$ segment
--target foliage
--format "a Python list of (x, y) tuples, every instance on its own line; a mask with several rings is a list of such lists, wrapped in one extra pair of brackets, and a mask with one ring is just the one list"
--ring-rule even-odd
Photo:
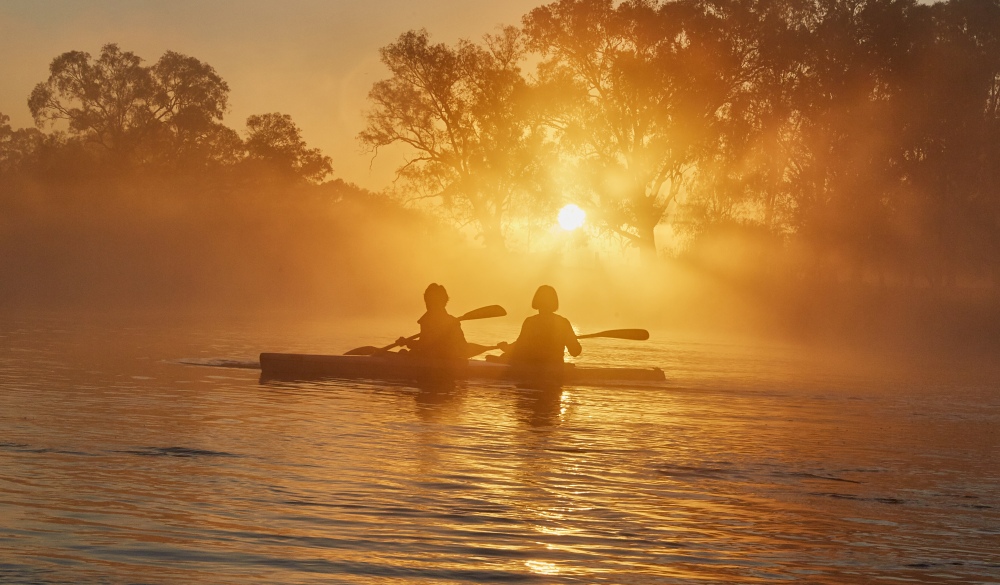
[(276, 113), (249, 116), (246, 122), (247, 136), (245, 143), (248, 162), (259, 164), (283, 177), (300, 177), (309, 182), (319, 183), (332, 172), (332, 160), (318, 150), (308, 148), (301, 136), (301, 131), (289, 115)]
[(1000, 273), (1000, 209), (998, 106), (1000, 91), (1000, 3), (995, 0), (954, 0), (926, 6), (911, 0), (782, 0), (770, 1), (704, 0), (558, 0), (529, 12), (524, 20), (529, 46), (540, 58), (537, 89), (547, 95), (546, 119), (563, 162), (571, 167), (571, 189), (586, 196), (591, 216), (605, 229), (627, 239), (648, 258), (657, 253), (655, 227), (666, 222), (696, 248), (698, 239), (717, 233), (771, 233), (762, 240), (781, 241), (813, 258), (806, 272), (859, 278), (863, 273), (950, 285), (959, 277)]
[(64, 120), (71, 134), (106, 150), (116, 162), (123, 163), (146, 160), (152, 157), (174, 155), (215, 133), (227, 106), (229, 88), (212, 67), (193, 58), (168, 51), (153, 66), (143, 66), (141, 58), (131, 52), (124, 52), (115, 44), (106, 44), (96, 60), (87, 52), (70, 51), (55, 58), (51, 64), (49, 79), (35, 87), (29, 99), (29, 107), (38, 127)]
[(10, 117), (0, 112), (0, 176), (9, 175), (26, 167), (36, 156), (42, 145), (44, 138), (43, 134), (35, 129), (21, 129), (15, 130), (9, 125)]
[[(457, 227), (471, 227), (488, 247), (505, 248), (515, 226), (547, 216), (571, 193), (605, 234), (613, 234), (651, 260), (664, 249), (664, 232), (684, 243), (687, 258), (702, 264), (740, 265), (739, 274), (762, 273), (782, 257), (795, 279), (823, 281), (867, 278), (936, 287), (1000, 279), (1000, 0), (950, 0), (929, 5), (906, 0), (557, 0), (525, 14), (523, 28), (505, 27), (478, 42), (433, 43), (427, 31), (408, 31), (380, 51), (389, 76), (373, 85), (361, 142), (376, 153), (392, 144), (406, 149), (398, 177), (407, 195), (432, 201)], [(169, 51), (152, 65), (110, 43), (96, 57), (77, 50), (57, 56), (27, 102), (38, 128), (16, 129), (0, 114), (0, 194), (6, 203), (24, 202), (41, 191), (55, 198), (70, 193), (93, 199), (127, 190), (129, 177), (177, 180), (201, 195), (275, 194), (314, 188), (332, 174), (332, 161), (303, 140), (301, 130), (287, 114), (269, 113), (248, 117), (244, 136), (224, 123), (229, 87), (208, 63)], [(752, 254), (725, 254), (742, 239)]]
[(317, 149), (308, 147), (290, 116), (276, 112), (248, 117), (246, 140), (222, 122), (228, 106), (229, 86), (208, 63), (168, 50), (152, 65), (144, 65), (142, 58), (113, 44), (106, 44), (97, 59), (82, 51), (68, 51), (51, 61), (49, 78), (35, 87), (27, 103), (39, 128), (65, 127), (65, 131), (54, 128), (48, 135), (36, 130), (3, 130), (4, 162), (16, 157), (7, 150), (19, 149), (18, 160), (33, 158), (33, 167), (21, 164), (23, 172), (70, 180), (94, 172), (129, 175), (134, 173), (175, 174), (203, 178), (221, 189), (258, 181), (320, 184), (332, 171), (332, 161)]
[(370, 93), (372, 106), (368, 113), (366, 128), (358, 135), (362, 143), (375, 151), (396, 142), (410, 147), (410, 153), (397, 173), (422, 197), (438, 198), (458, 222), (474, 224), (487, 246), (501, 248), (505, 245), (503, 231), (509, 220), (545, 196), (539, 174), (544, 162), (538, 125), (529, 107), (527, 83), (519, 69), (525, 50), (521, 34), (509, 26), (492, 35), (487, 35), (482, 46), (463, 41), (454, 47), (431, 43), (427, 31), (409, 31), (381, 50), (382, 62), (390, 69), (391, 78), (375, 83)]

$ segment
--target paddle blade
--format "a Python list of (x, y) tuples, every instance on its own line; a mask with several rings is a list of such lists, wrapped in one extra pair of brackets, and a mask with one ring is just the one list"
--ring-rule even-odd
[(368, 356), (372, 355), (381, 349), (373, 346), (363, 346), (356, 348), (352, 349), (344, 353), (344, 355), (353, 355)]
[(615, 330), (609, 330), (596, 333), (578, 336), (577, 339), (594, 338), (611, 338), (643, 341), (649, 339), (649, 334), (647, 330), (641, 329), (619, 329)]
[(482, 307), (466, 313), (457, 318), (461, 321), (500, 317), (508, 315), (504, 308), (498, 305), (492, 305), (490, 306)]

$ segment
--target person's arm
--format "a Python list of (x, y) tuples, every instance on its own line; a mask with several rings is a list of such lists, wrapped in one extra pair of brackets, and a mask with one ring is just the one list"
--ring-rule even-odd
[(461, 321), (454, 317), (453, 325), (454, 329), (453, 334), (457, 343), (463, 344), (463, 345), (467, 343), (461, 324)]
[(420, 347), (422, 340), (425, 339), (427, 331), (424, 322), (424, 316), (417, 320), (420, 329), (416, 340), (410, 340), (403, 337), (399, 337), (396, 342), (398, 344), (402, 347), (407, 348), (411, 350), (415, 350)]
[(568, 320), (565, 320), (565, 346), (568, 350), (571, 356), (576, 357), (582, 353), (582, 347), (577, 338), (572, 326)]
[(524, 337), (525, 333), (525, 327), (528, 321), (526, 320), (522, 323), (522, 327), (518, 336), (516, 340), (513, 343), (501, 342), (498, 343), (498, 348), (505, 354), (512, 352), (515, 348), (518, 342)]
[(464, 332), (461, 326), (461, 322), (456, 318), (453, 318), (448, 332), (448, 354), (465, 359), (468, 351), (468, 343), (465, 337)]

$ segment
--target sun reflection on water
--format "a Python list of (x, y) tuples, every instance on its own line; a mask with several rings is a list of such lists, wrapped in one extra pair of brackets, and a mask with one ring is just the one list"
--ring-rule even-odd
[(537, 574), (550, 576), (560, 574), (560, 569), (554, 563), (534, 560), (529, 560), (524, 563), (526, 568), (533, 573)]
[[(644, 360), (669, 367), (670, 382), (659, 387), (609, 388), (573, 386), (556, 393), (470, 384), (443, 391), (365, 382), (265, 383), (239, 369), (231, 375), (129, 355), (107, 357), (108, 333), (62, 341), (10, 332), (11, 345), (0, 344), (0, 382), (12, 388), (0, 417), (0, 492), (0, 582), (143, 582), (162, 568), (164, 581), (189, 583), (432, 582), (769, 582), (800, 579), (828, 583), (856, 582), (861, 569), (881, 580), (988, 582), (995, 578), (997, 427), (1000, 405), (994, 385), (921, 387), (918, 379), (904, 396), (880, 381), (814, 382), (781, 368), (777, 374), (760, 374), (761, 359), (728, 351), (719, 359), (708, 359), (697, 346), (656, 345), (647, 355), (624, 343), (587, 344), (586, 363)], [(119, 333), (131, 348), (164, 343), (153, 355), (193, 355), (189, 330), (172, 339), (153, 329)], [(325, 347), (325, 336), (310, 345), (289, 333), (305, 349)], [(54, 356), (71, 367), (53, 370)]]

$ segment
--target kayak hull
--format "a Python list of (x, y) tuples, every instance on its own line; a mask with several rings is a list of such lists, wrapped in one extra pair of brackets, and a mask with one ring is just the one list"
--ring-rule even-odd
[(441, 360), (425, 360), (391, 354), (387, 356), (356, 356), (278, 353), (261, 353), (260, 358), (262, 377), (270, 379), (347, 379), (405, 381), (452, 381), (456, 380), (499, 381), (548, 386), (567, 384), (587, 384), (610, 385), (640, 382), (661, 382), (665, 380), (664, 372), (658, 368), (613, 368), (579, 367), (567, 363), (560, 369), (514, 369), (505, 364), (478, 360), (468, 360), (464, 362), (449, 362)]

